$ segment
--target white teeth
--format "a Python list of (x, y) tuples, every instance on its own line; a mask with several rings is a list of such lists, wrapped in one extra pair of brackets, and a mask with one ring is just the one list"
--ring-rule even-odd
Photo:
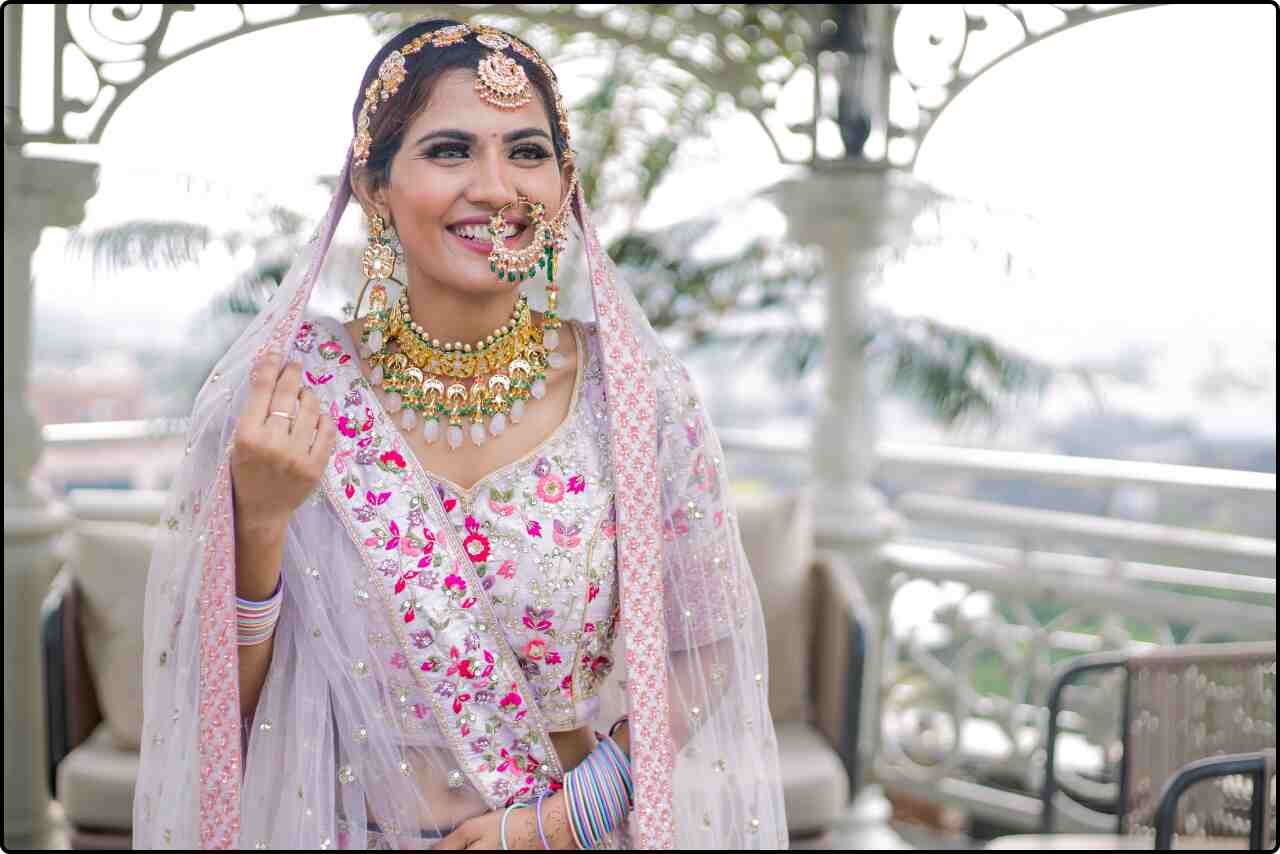
[[(491, 238), (487, 226), (475, 224), (466, 224), (468, 225), (451, 226), (449, 230), (462, 237), (487, 241)], [(516, 226), (508, 224), (503, 233), (504, 238), (509, 238), (517, 234), (519, 230)]]

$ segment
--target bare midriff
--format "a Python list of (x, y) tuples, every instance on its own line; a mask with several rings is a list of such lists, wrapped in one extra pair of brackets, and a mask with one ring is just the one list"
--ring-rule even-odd
[[(425, 803), (430, 805), (430, 815), (420, 815), (419, 826), (425, 829), (448, 829), (471, 817), (487, 812), (488, 808), (472, 786), (467, 785), (459, 789), (450, 789), (438, 771), (439, 763), (434, 763), (418, 770), (418, 787)], [(564, 772), (576, 767), (595, 749), (597, 742), (593, 728), (588, 724), (577, 729), (549, 733)], [(450, 756), (440, 756), (450, 768), (456, 765)], [(378, 818), (370, 813), (367, 820), (380, 824)]]

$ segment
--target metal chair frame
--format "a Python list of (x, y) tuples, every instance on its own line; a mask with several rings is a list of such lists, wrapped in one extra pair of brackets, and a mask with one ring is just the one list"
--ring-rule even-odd
[(1155, 816), (1156, 839), (1155, 850), (1171, 850), (1174, 833), (1178, 802), (1185, 791), (1193, 785), (1207, 779), (1238, 774), (1250, 775), (1253, 779), (1253, 789), (1251, 798), (1249, 850), (1262, 850), (1266, 804), (1270, 774), (1275, 769), (1275, 750), (1268, 750), (1214, 757), (1194, 761), (1184, 766), (1162, 789)]

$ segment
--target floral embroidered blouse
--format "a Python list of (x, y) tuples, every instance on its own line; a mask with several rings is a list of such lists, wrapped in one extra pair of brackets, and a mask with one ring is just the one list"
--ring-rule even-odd
[[(577, 341), (578, 365), (569, 413), (552, 435), (527, 455), (490, 473), (468, 490), (426, 471), (502, 625), (551, 731), (571, 730), (592, 722), (599, 709), (598, 689), (613, 666), (613, 649), (620, 613), (616, 568), (616, 524), (611, 456), (604, 403), (604, 380), (596, 324), (567, 321)], [(326, 389), (340, 433), (339, 455), (350, 454), (339, 464), (401, 475), (408, 463), (397, 447), (360, 446), (380, 419), (384, 435), (392, 424), (358, 369), (353, 343), (342, 324), (327, 317), (304, 322), (294, 346), (311, 385), (341, 383), (335, 392)], [(443, 541), (444, 532), (425, 532), (421, 511), (413, 510), (406, 523), (427, 537), (403, 538), (393, 522), (376, 546), (413, 555), (414, 578), (395, 581), (433, 588), (454, 578), (433, 543)], [(401, 720), (406, 743), (439, 743), (430, 702), (403, 692), (414, 691), (410, 677), (386, 688), (401, 693), (397, 705), (414, 711)], [(370, 621), (370, 638), (395, 673), (409, 666), (395, 638)], [(438, 650), (443, 663), (463, 668), (469, 651)], [(420, 649), (430, 643), (427, 631), (406, 633)], [(346, 486), (348, 499), (365, 486), (354, 478)]]

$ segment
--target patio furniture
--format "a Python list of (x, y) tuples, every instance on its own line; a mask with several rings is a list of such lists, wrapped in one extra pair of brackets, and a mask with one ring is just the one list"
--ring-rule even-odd
[[(1160, 815), (1167, 824), (1174, 822), (1183, 836), (1194, 835), (1194, 845), (1207, 847), (1245, 847), (1252, 824), (1259, 833), (1274, 834), (1274, 800), (1266, 806), (1267, 791), (1252, 794), (1256, 783), (1240, 777), (1206, 774), (1202, 769), (1227, 769), (1224, 774), (1237, 775), (1239, 765), (1212, 763), (1227, 754), (1275, 750), (1276, 646), (1274, 642), (1203, 644), (1159, 648), (1150, 651), (1093, 653), (1068, 662), (1049, 691), (1046, 766), (1041, 796), (1042, 835), (1003, 836), (986, 847), (1143, 847), (1150, 850), (1156, 843), (1156, 819), (1165, 792), (1183, 795), (1186, 783), (1174, 783), (1179, 776), (1198, 773), (1212, 783), (1187, 790), (1180, 800), (1174, 794)], [(1055, 746), (1064, 696), (1083, 673), (1113, 672), (1121, 682), (1116, 701), (1121, 705), (1118, 780), (1114, 784), (1096, 784), (1083, 796), (1067, 790), (1055, 772)], [(1094, 821), (1114, 817), (1116, 834), (1052, 834), (1058, 811), (1069, 810)], [(1258, 803), (1264, 803), (1262, 822), (1252, 822)], [(1274, 799), (1273, 782), (1263, 786)], [(1274, 759), (1268, 772), (1274, 780)]]
[(1176, 776), (1164, 786), (1156, 811), (1156, 850), (1172, 849), (1180, 799), (1189, 788), (1203, 781), (1237, 775), (1246, 775), (1251, 783), (1249, 820), (1249, 849), (1254, 850), (1269, 850), (1275, 848), (1275, 784), (1276, 758), (1274, 749), (1225, 756), (1195, 761), (1183, 767)]
[(75, 518), (70, 558), (57, 577), (46, 600), (43, 621), (48, 745), (51, 794), (60, 801), (69, 826), (69, 844), (76, 849), (125, 848), (131, 847), (132, 805), (142, 724), (142, 608), (151, 552), (165, 496), (162, 492), (95, 490), (73, 490), (67, 499)]
[[(141, 734), (141, 668), (143, 601), (151, 551), (165, 494), (77, 489), (68, 498), (76, 518), (73, 554), (47, 599), (43, 626), (48, 712), (49, 787), (65, 808), (72, 848), (128, 848), (131, 843), (132, 803)], [(810, 502), (803, 497), (744, 493), (734, 497), (745, 547), (761, 597), (769, 643), (769, 701), (778, 740), (789, 832), (798, 839), (823, 833), (844, 814), (856, 792), (861, 771), (858, 742), (862, 663), (866, 653), (868, 612), (855, 579), (838, 555), (813, 553)]]

